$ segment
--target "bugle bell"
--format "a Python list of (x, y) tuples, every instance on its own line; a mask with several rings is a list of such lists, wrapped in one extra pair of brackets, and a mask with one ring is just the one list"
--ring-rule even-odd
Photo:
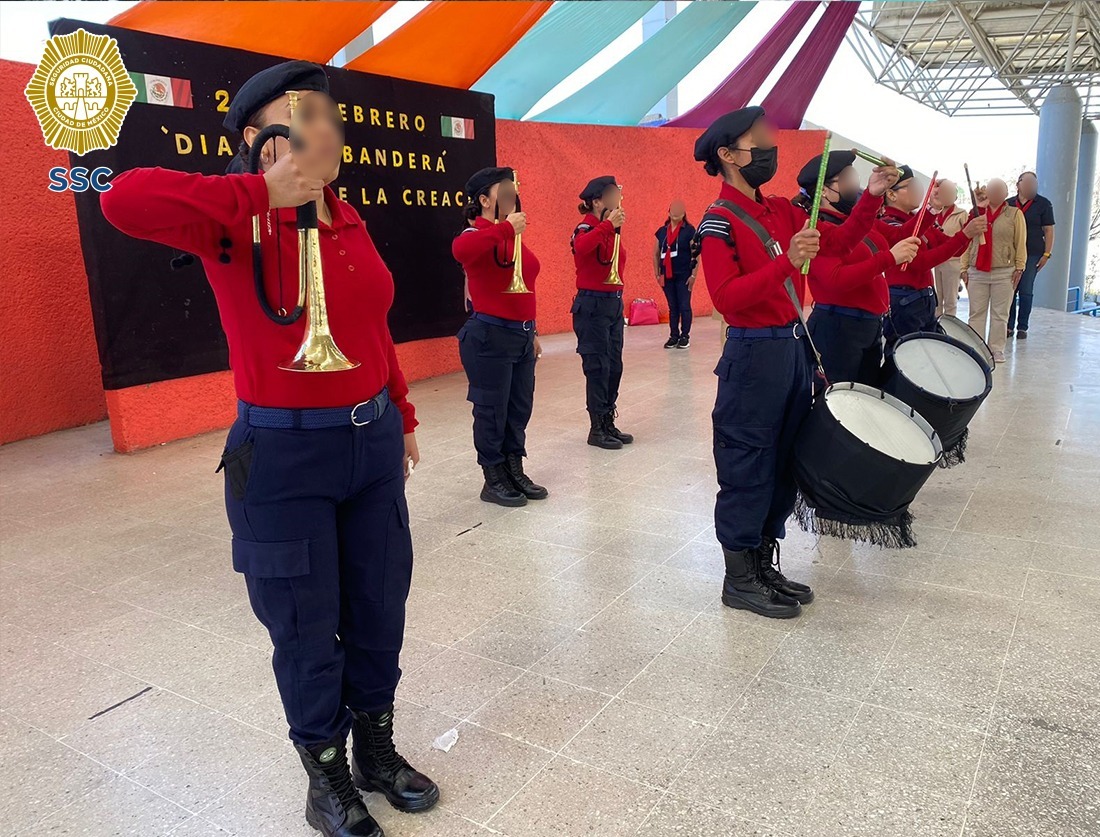
[[(512, 279), (505, 293), (512, 294), (519, 294), (532, 293), (526, 285), (523, 278), (522, 261), (522, 233), (517, 233), (514, 240), (513, 273)], [(516, 198), (515, 210), (519, 212), (518, 178), (513, 169), (513, 183), (515, 188)]]
[[(297, 207), (299, 293), (296, 307), (288, 314), (282, 307), (277, 312), (272, 309), (267, 299), (264, 283), (260, 217), (253, 216), (253, 268), (255, 288), (262, 308), (269, 318), (280, 325), (291, 325), (305, 315), (306, 325), (304, 338), (295, 356), (279, 365), (280, 370), (302, 372), (335, 372), (357, 368), (360, 363), (345, 356), (335, 343), (329, 326), (320, 250), (316, 203), (310, 202)], [(296, 132), (299, 91), (288, 91), (291, 127), (274, 124), (261, 130), (252, 143), (249, 155), (249, 172), (259, 174), (261, 149), (272, 138), (281, 136), (289, 140), (293, 148), (300, 147), (300, 139)]]

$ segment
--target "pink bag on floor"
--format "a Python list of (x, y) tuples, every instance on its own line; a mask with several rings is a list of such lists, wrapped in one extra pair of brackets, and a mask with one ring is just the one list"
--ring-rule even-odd
[(660, 320), (658, 308), (656, 302), (652, 299), (640, 299), (636, 299), (631, 303), (629, 317), (629, 323), (631, 326), (644, 325), (652, 325), (659, 324)]

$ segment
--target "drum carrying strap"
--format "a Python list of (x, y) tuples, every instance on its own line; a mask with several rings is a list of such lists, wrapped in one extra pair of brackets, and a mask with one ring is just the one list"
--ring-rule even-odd
[[(761, 224), (741, 207), (728, 200), (718, 199), (711, 205), (711, 209), (721, 209), (733, 215), (752, 231), (762, 243), (773, 262), (783, 252), (781, 247)], [(788, 276), (784, 281), (784, 286), (795, 310), (797, 318), (802, 327), (812, 355), (811, 359), (824, 383), (828, 386), (829, 382), (824, 369), (821, 356), (812, 339), (803, 311), (802, 305), (792, 281)]]
[[(876, 255), (880, 250), (870, 236), (865, 236), (861, 241), (869, 250), (872, 256)], [(834, 215), (828, 214), (823, 214), (819, 216), (821, 221), (835, 225), (840, 225), (845, 222)]]

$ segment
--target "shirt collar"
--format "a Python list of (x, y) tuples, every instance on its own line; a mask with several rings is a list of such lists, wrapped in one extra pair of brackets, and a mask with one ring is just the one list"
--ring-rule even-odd
[(473, 227), (477, 229), (485, 229), (494, 226), (493, 222), (480, 215), (473, 219)]
[[(360, 224), (360, 218), (354, 209), (347, 203), (338, 199), (333, 189), (326, 185), (324, 189), (325, 202), (332, 217), (331, 230), (349, 226), (354, 226)], [(293, 225), (297, 224), (297, 210), (293, 206), (276, 209), (276, 215), (280, 223)], [(320, 220), (318, 226), (325, 226)]]
[(911, 213), (906, 212), (896, 207), (891, 206), (885, 208), (884, 215), (891, 216), (900, 220), (906, 221), (911, 218)]
[(759, 189), (755, 191), (755, 199), (750, 198), (727, 182), (722, 182), (719, 198), (733, 203), (739, 206), (755, 217), (762, 216), (768, 212)]
[(593, 213), (589, 212), (585, 216), (582, 223), (589, 225), (590, 227), (594, 227), (601, 223), (600, 219)]

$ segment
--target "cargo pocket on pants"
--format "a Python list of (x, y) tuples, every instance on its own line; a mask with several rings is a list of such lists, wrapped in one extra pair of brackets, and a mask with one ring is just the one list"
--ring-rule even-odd
[(253, 609), (257, 617), (267, 628), (276, 646), (296, 640), (298, 634), (299, 607), (293, 579), (310, 575), (309, 540), (281, 542), (257, 542), (234, 538), (232, 542), (232, 561), (234, 570), (244, 575)]
[(732, 425), (715, 425), (714, 430), (714, 454), (718, 479), (720, 486), (741, 491), (750, 491), (765, 488), (774, 481), (775, 446), (777, 434), (773, 428)]
[(411, 581), (412, 563), (412, 550), (407, 503), (402, 495), (391, 503), (373, 508), (370, 513), (370, 536), (350, 548), (354, 553), (341, 556), (343, 593), (348, 599), (385, 608), (404, 604)]
[(218, 467), (214, 473), (225, 471), (227, 484), (234, 499), (240, 501), (244, 499), (250, 474), (253, 454), (253, 441), (245, 441), (232, 450), (223, 453)]

